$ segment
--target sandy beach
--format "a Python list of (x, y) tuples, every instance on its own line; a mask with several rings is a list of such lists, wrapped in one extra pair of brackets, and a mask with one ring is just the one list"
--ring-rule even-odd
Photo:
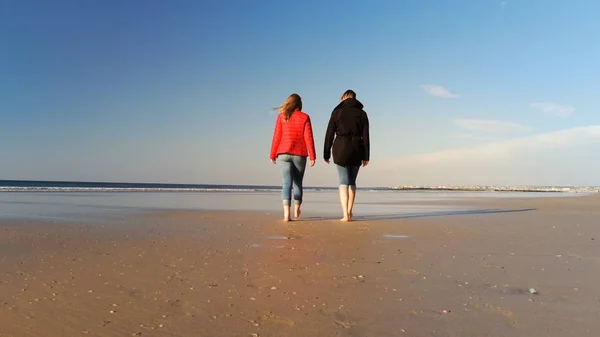
[(283, 224), (279, 212), (183, 211), (155, 212), (90, 223), (83, 221), (0, 220), (0, 336), (400, 336), (455, 337), (476, 336), (597, 336), (599, 332), (600, 292), (600, 212), (598, 196), (565, 198), (470, 200), (470, 211), (363, 217), (352, 223), (341, 223), (334, 217), (315, 216), (306, 211), (302, 220)]

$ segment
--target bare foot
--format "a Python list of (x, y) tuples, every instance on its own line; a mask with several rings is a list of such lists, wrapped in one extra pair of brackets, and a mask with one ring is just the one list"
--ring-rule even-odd
[(291, 218), (289, 217), (284, 217), (283, 221), (286, 222), (290, 222), (291, 220)]
[(348, 221), (351, 221), (353, 217), (353, 213), (351, 211), (348, 215)]
[(340, 219), (340, 221), (344, 222), (348, 222), (351, 220), (347, 217), (342, 217), (344, 218)]
[(296, 209), (295, 212), (294, 216), (296, 219), (300, 218), (301, 214), (301, 210), (300, 209)]

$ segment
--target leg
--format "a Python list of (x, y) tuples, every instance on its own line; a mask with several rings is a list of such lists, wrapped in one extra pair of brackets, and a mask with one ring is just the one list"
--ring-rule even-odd
[(356, 194), (356, 190), (355, 186), (349, 186), (348, 191), (349, 196), (348, 199), (348, 220), (351, 221), (353, 216), (353, 207), (355, 199)]
[(295, 202), (294, 205), (294, 218), (299, 219), (301, 215), (301, 204)]
[(279, 155), (278, 160), (280, 164), (282, 175), (282, 198), (284, 213), (284, 221), (290, 221), (290, 207), (291, 203), (292, 183), (293, 179), (292, 174), (292, 163), (290, 157), (287, 155)]
[(293, 156), (293, 164), (292, 168), (293, 176), (293, 185), (294, 207), (294, 217), (299, 219), (301, 212), (301, 206), (303, 199), (303, 178), (306, 166), (306, 157)]
[(340, 220), (346, 222), (350, 220), (348, 212), (348, 208), (349, 190), (348, 186), (344, 185), (339, 185), (339, 190), (340, 200), (342, 208), (343, 216)]
[(341, 221), (349, 221), (349, 212), (348, 208), (349, 194), (349, 179), (350, 181), (349, 171), (350, 167), (345, 167), (337, 165), (339, 180), (340, 181), (339, 188), (340, 201), (342, 208), (343, 216)]
[(352, 221), (353, 212), (353, 208), (355, 200), (356, 194), (356, 180), (360, 166), (351, 166), (350, 169), (349, 191), (348, 206), (348, 219)]

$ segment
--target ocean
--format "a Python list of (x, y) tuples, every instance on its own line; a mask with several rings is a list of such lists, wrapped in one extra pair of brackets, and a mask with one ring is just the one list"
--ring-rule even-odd
[[(110, 182), (25, 181), (1, 180), (0, 185), (0, 218), (10, 219), (89, 220), (121, 219), (124, 215), (143, 212), (200, 210), (281, 212), (280, 186), (220, 185), (136, 183)], [(461, 207), (442, 205), (444, 200), (473, 200), (483, 198), (538, 197), (562, 197), (597, 193), (599, 189), (595, 187), (477, 187), (432, 187), (404, 186), (400, 187), (373, 187), (359, 188), (354, 214), (371, 217), (405, 217), (417, 214), (447, 214), (451, 212), (467, 212), (474, 210), (466, 205)], [(303, 215), (338, 217), (340, 207), (336, 187), (305, 187)]]
[[(0, 180), (0, 192), (258, 192), (279, 191), (281, 186), (237, 185), (195, 184), (142, 183), (110, 182), (50, 181), (4, 180)], [(600, 187), (595, 186), (479, 186), (390, 186), (386, 187), (363, 187), (358, 189), (372, 191), (431, 191), (435, 192), (446, 191), (463, 191), (529, 192), (594, 193), (600, 192)], [(337, 186), (329, 187), (310, 187), (304, 187), (305, 191), (326, 191), (337, 190)]]

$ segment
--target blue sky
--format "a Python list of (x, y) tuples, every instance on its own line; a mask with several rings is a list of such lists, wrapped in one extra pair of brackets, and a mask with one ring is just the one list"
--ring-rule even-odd
[[(320, 159), (327, 118), (344, 90), (354, 88), (371, 119), (372, 164), (360, 173), (359, 184), (373, 186), (410, 185), (519, 184), (600, 185), (600, 116), (597, 110), (600, 88), (599, 2), (590, 0), (558, 0), (498, 1), (494, 0), (320, 1), (144, 1), (10, 0), (0, 3), (0, 179), (26, 179), (245, 184), (280, 184), (279, 170), (268, 159), (275, 116), (271, 109), (293, 92), (302, 95), (305, 111), (311, 115)], [(305, 185), (337, 185), (336, 170), (321, 160), (306, 174)]]

